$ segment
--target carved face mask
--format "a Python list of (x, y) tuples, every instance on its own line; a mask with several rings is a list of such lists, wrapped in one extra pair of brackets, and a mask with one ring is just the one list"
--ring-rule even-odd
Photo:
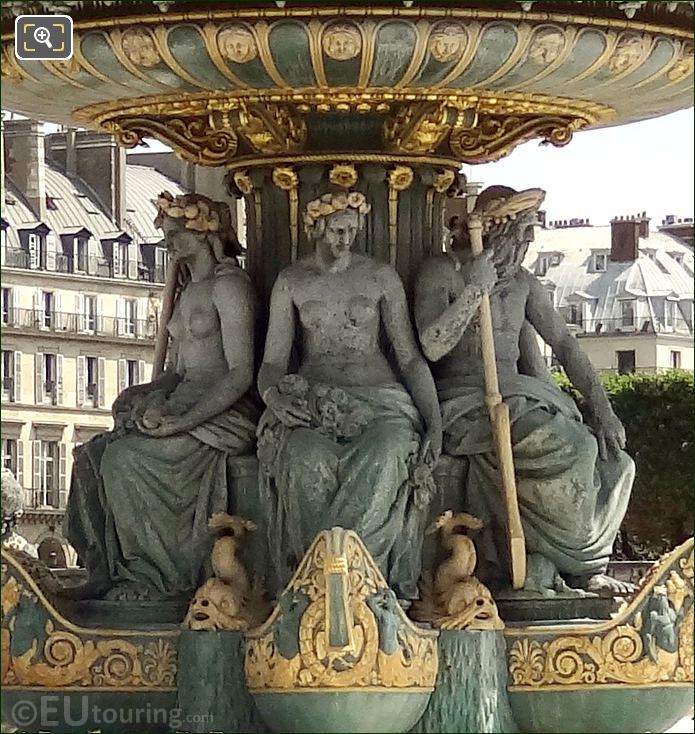
[(239, 616), (241, 605), (237, 595), (233, 589), (218, 579), (213, 578), (208, 580), (204, 585), (199, 588), (189, 606), (183, 625), (184, 629), (197, 630), (236, 630), (245, 628), (246, 624)]

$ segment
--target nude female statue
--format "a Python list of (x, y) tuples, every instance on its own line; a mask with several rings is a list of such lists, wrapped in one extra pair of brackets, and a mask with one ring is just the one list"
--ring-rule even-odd
[[(605, 594), (626, 590), (603, 574), (628, 501), (634, 475), (634, 462), (624, 453), (625, 433), (591, 364), (548, 299), (546, 290), (537, 278), (521, 266), (531, 239), (542, 192), (536, 202), (510, 219), (492, 225), (485, 238), (486, 252), (473, 259), (465, 230), (459, 228), (454, 239), (455, 251), (424, 262), (416, 284), (415, 316), (423, 350), (432, 363), (442, 409), (445, 453), (465, 459), (467, 466), (463, 502), (466, 510), (486, 521), (480, 550), (479, 576), (495, 587), (505, 583), (506, 562), (505, 523), (489, 420), (484, 399), (478, 309), (483, 292), (490, 293), (498, 373), (501, 390), (511, 412), (513, 450), (520, 508), (528, 554), (540, 554), (575, 585)], [(534, 328), (551, 347), (573, 383), (586, 399), (590, 414), (590, 427), (584, 424), (572, 400), (558, 389), (545, 368), (539, 369), (533, 350), (538, 351)], [(481, 211), (490, 201), (524, 196), (507, 187), (495, 186), (481, 192), (475, 207)], [(529, 568), (543, 565), (532, 556)]]
[(64, 530), (90, 573), (89, 591), (97, 595), (108, 590), (111, 598), (153, 598), (189, 595), (199, 585), (201, 570), (209, 552), (208, 518), (215, 512), (228, 510), (227, 457), (252, 453), (255, 442), (257, 410), (246, 394), (253, 385), (253, 343), (255, 299), (250, 280), (235, 262), (239, 248), (227, 205), (196, 194), (174, 197), (166, 192), (158, 199), (159, 213), (155, 223), (162, 228), (170, 255), (178, 263), (182, 286), (168, 329), (171, 339), (167, 369), (152, 382), (127, 388), (112, 405), (116, 428), (77, 448)]
[[(282, 270), (273, 288), (264, 358), (257, 384), (267, 408), (259, 428), (259, 451), (264, 497), (270, 509), (269, 534), (273, 563), (281, 588), (318, 532), (336, 525), (356, 530), (401, 598), (414, 598), (420, 569), (420, 548), (430, 491), (424, 467), (437, 459), (441, 446), (441, 421), (434, 383), (414, 338), (402, 283), (393, 268), (350, 250), (369, 206), (360, 192), (328, 194), (308, 205), (305, 220), (308, 234), (316, 245), (315, 254)], [(296, 373), (288, 368), (293, 347), (298, 346), (301, 355)], [(394, 365), (387, 358), (387, 349), (393, 351)]]

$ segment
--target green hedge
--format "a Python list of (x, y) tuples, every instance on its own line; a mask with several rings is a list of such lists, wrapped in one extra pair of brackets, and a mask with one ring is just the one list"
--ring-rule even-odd
[[(624, 424), (627, 436), (627, 450), (636, 463), (636, 478), (629, 507), (616, 546), (616, 557), (630, 560), (653, 559), (693, 534), (694, 475), (693, 471), (694, 395), (693, 373), (675, 370), (659, 374), (605, 375), (602, 379), (616, 413)], [(576, 391), (572, 389), (565, 374), (560, 372), (553, 374), (560, 386), (574, 398), (581, 410), (583, 401)]]

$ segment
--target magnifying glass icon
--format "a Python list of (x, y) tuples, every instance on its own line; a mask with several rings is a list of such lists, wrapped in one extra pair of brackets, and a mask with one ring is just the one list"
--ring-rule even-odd
[(50, 49), (52, 49), (52, 45), (50, 41), (50, 32), (46, 27), (40, 26), (34, 30), (33, 35), (34, 39), (37, 43), (41, 43), (46, 45)]

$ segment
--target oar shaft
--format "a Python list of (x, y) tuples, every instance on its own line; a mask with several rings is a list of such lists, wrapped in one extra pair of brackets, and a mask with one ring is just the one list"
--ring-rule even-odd
[[(491, 309), (489, 296), (486, 292), (482, 297), (479, 312), (481, 344), (487, 407), (489, 411), (502, 488), (502, 496), (506, 515), (512, 584), (513, 588), (522, 588), (525, 582), (526, 570), (526, 560), (525, 541), (518, 504), (512, 449), (510, 418), (508, 406), (502, 402), (499, 386)], [(470, 213), (468, 220), (468, 225), (473, 256), (478, 256), (483, 253), (482, 220), (476, 213)]]

